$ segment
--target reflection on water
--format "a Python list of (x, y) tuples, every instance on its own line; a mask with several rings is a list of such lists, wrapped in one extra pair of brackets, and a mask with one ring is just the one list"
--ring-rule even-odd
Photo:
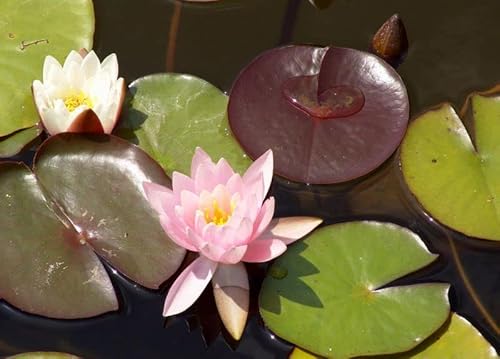
[[(407, 84), (414, 114), (441, 101), (450, 100), (459, 105), (470, 90), (488, 87), (500, 81), (500, 48), (498, 44), (500, 1), (426, 0), (417, 1), (383, 0), (337, 0), (327, 9), (319, 11), (306, 1), (287, 0), (225, 0), (214, 4), (183, 4), (179, 18), (174, 59), (175, 71), (198, 75), (227, 91), (240, 69), (258, 53), (285, 41), (354, 47), (363, 50), (368, 48), (371, 36), (388, 17), (397, 12), (405, 22), (410, 45), (408, 55), (399, 71)], [(221, 327), (211, 296), (206, 294), (187, 314), (165, 322), (160, 313), (168, 282), (159, 293), (140, 288), (110, 271), (121, 302), (121, 311), (88, 320), (58, 321), (26, 315), (4, 303), (0, 304), (0, 355), (33, 350), (56, 350), (75, 353), (88, 358), (260, 358), (285, 358), (290, 347), (265, 330), (257, 314), (257, 294), (266, 266), (251, 266), (252, 314), (241, 343), (237, 344), (218, 333)], [(409, 228), (420, 234), (431, 250), (442, 255), (435, 264), (398, 281), (402, 283), (434, 280), (452, 283), (451, 298), (453, 309), (468, 319), (499, 349), (500, 343), (497, 330), (500, 318), (500, 247), (492, 243), (470, 240), (441, 227), (428, 218), (405, 188), (400, 175), (397, 154), (377, 171), (355, 182), (334, 186), (307, 186), (276, 179), (272, 189), (278, 204), (277, 215), (317, 215), (325, 218), (327, 223), (358, 219), (371, 219), (391, 221)], [(100, 57), (116, 51), (120, 59), (121, 72), (129, 82), (140, 76), (166, 70), (169, 37), (175, 7), (174, 0), (94, 0), (97, 19), (96, 49)], [(469, 284), (478, 296), (475, 301), (460, 275), (464, 272), (468, 276)], [(203, 332), (210, 345), (206, 350)], [(458, 256), (462, 267), (456, 265)]]

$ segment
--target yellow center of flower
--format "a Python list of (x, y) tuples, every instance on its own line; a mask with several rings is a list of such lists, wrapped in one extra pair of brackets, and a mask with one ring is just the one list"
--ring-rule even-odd
[(206, 223), (213, 223), (218, 226), (221, 226), (227, 223), (233, 213), (235, 206), (235, 204), (232, 200), (229, 212), (220, 207), (217, 200), (213, 200), (211, 207), (208, 207), (203, 210)]
[(69, 112), (72, 112), (77, 108), (82, 105), (86, 105), (88, 108), (92, 108), (93, 104), (90, 98), (86, 96), (83, 92), (79, 92), (77, 93), (73, 93), (69, 95), (64, 98), (64, 103)]

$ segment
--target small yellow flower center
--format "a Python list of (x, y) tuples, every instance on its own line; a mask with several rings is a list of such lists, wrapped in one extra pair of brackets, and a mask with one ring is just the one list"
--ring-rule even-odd
[(79, 92), (77, 93), (73, 93), (69, 95), (64, 98), (64, 103), (69, 112), (72, 112), (77, 108), (82, 105), (86, 105), (88, 108), (92, 108), (93, 104), (90, 98), (86, 96), (83, 92)]
[(203, 210), (206, 223), (213, 223), (218, 226), (221, 226), (227, 223), (233, 213), (235, 207), (235, 203), (231, 200), (231, 207), (229, 211), (227, 211), (220, 207), (217, 200), (213, 200), (211, 207), (208, 207)]

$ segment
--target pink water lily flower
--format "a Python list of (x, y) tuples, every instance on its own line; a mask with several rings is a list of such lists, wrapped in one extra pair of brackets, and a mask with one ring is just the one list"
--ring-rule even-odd
[(197, 148), (192, 161), (190, 177), (177, 172), (172, 173), (172, 190), (153, 183), (144, 183), (145, 193), (151, 205), (157, 212), (164, 230), (173, 241), (186, 249), (201, 254), (179, 276), (170, 288), (165, 302), (163, 316), (170, 316), (182, 312), (191, 306), (201, 294), (210, 281), (212, 281), (217, 306), (224, 324), (232, 336), (239, 340), (245, 325), (248, 311), (248, 279), (246, 269), (242, 262), (268, 262), (285, 252), (287, 245), (306, 235), (321, 223), (321, 219), (310, 217), (292, 217), (273, 220), (275, 201), (273, 197), (266, 199), (273, 175), (273, 153), (269, 150), (254, 162), (243, 176), (235, 172), (225, 159), (220, 159), (216, 165), (202, 149)]

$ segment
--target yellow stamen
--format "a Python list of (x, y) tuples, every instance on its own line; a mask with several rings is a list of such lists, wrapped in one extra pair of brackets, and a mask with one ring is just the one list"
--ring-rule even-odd
[(231, 203), (231, 207), (229, 212), (227, 212), (219, 206), (218, 201), (213, 199), (212, 206), (204, 209), (204, 216), (206, 223), (213, 223), (216, 225), (221, 226), (228, 222), (233, 212), (236, 205), (232, 200)]
[(82, 105), (86, 105), (88, 108), (92, 108), (93, 104), (90, 98), (86, 96), (83, 92), (79, 92), (77, 93), (73, 93), (69, 95), (64, 98), (64, 103), (69, 112), (72, 112), (77, 108)]

